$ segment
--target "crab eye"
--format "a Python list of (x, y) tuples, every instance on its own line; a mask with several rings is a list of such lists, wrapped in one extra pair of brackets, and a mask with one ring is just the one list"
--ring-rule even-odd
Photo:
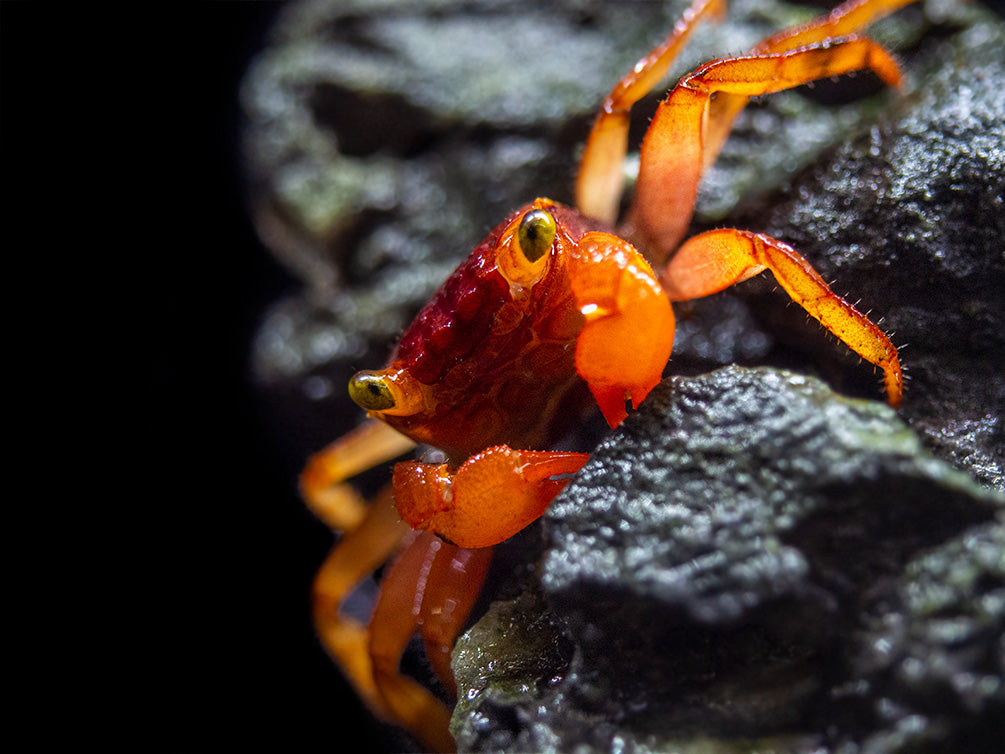
[(419, 382), (404, 368), (389, 368), (379, 371), (360, 371), (349, 380), (348, 391), (353, 401), (369, 412), (379, 412), (381, 416), (410, 416), (431, 408), (431, 404), (427, 405), (427, 393)]
[(396, 403), (390, 387), (390, 383), (379, 374), (365, 371), (356, 374), (349, 380), (348, 391), (351, 399), (361, 407), (369, 411), (384, 411), (395, 408)]
[(519, 249), (528, 261), (532, 263), (537, 261), (549, 251), (555, 238), (556, 232), (556, 224), (552, 215), (541, 209), (534, 209), (525, 214), (518, 228), (516, 238)]

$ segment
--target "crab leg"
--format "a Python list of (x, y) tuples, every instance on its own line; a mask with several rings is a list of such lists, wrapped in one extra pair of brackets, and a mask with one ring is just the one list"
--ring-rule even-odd
[(752, 49), (750, 53), (777, 53), (840, 37), (848, 36), (867, 27), (878, 20), (918, 0), (848, 0), (827, 14), (818, 17), (803, 25), (783, 30), (765, 39)]
[(374, 678), (382, 700), (391, 711), (396, 722), (410, 731), (427, 747), (435, 751), (452, 751), (455, 747), (448, 731), (450, 712), (445, 705), (417, 681), (402, 674), (399, 668), (402, 654), (412, 635), (419, 628), (426, 641), (427, 652), (434, 669), (451, 692), (455, 691), (450, 666), (450, 650), (478, 595), (491, 559), (491, 549), (466, 550), (444, 542), (432, 534), (421, 532), (411, 534), (407, 547), (391, 566), (382, 582), (381, 593), (371, 620), (369, 650), (373, 663)]
[(380, 421), (370, 420), (311, 457), (300, 478), (301, 493), (311, 510), (333, 530), (345, 532), (328, 556), (315, 577), (312, 594), (314, 624), (322, 644), (343, 671), (363, 701), (379, 716), (389, 717), (389, 713), (376, 687), (368, 645), (368, 630), (362, 623), (342, 613), (340, 608), (352, 590), (388, 559), (409, 531), (395, 510), (390, 485), (380, 493), (369, 507), (345, 480), (384, 461), (392, 459), (414, 446), (413, 442)]
[(764, 235), (735, 229), (720, 229), (697, 235), (684, 243), (660, 276), (671, 300), (687, 300), (712, 294), (768, 269), (791, 298), (860, 356), (882, 369), (889, 402), (895, 407), (899, 406), (903, 388), (903, 377), (896, 348), (880, 329), (845, 300), (833, 293), (826, 283), (804, 258), (788, 245)]
[(456, 696), (456, 687), (451, 666), (451, 654), (455, 641), (479, 595), (491, 561), (493, 548), (466, 549), (447, 543), (429, 534), (423, 534), (439, 543), (439, 550), (424, 587), (421, 609), (421, 633), (424, 640), (426, 655), (437, 675), (450, 693)]
[(710, 97), (716, 93), (749, 97), (782, 91), (811, 81), (869, 68), (892, 86), (900, 82), (898, 66), (881, 47), (866, 38), (846, 38), (828, 43), (780, 53), (721, 59), (711, 62), (685, 77), (659, 107), (642, 145), (639, 177), (627, 224), (634, 237), (654, 263), (660, 264), (679, 243), (689, 225), (706, 154), (706, 128)]
[[(829, 13), (818, 17), (804, 25), (784, 30), (764, 40), (751, 49), (750, 55), (776, 54), (812, 45), (826, 44), (830, 40), (847, 37), (866, 28), (876, 21), (917, 0), (849, 0)], [(732, 127), (733, 120), (749, 101), (748, 95), (723, 94), (710, 104), (705, 136), (704, 165), (706, 169), (715, 161)]]
[(350, 484), (345, 484), (344, 480), (404, 453), (415, 446), (414, 442), (382, 422), (370, 419), (312, 456), (301, 474), (300, 485), (302, 497), (315, 514), (334, 531), (350, 531), (360, 524), (366, 513), (367, 505)]
[(342, 604), (355, 587), (386, 561), (409, 532), (409, 528), (398, 519), (389, 485), (377, 498), (357, 527), (343, 536), (329, 554), (316, 575), (313, 587), (313, 618), (318, 635), (325, 649), (338, 664), (361, 698), (378, 716), (389, 718), (390, 714), (376, 687), (368, 645), (370, 636), (365, 625), (341, 612)]
[(586, 215), (612, 224), (617, 220), (618, 206), (624, 184), (623, 165), (627, 152), (630, 108), (658, 85), (700, 21), (708, 15), (723, 16), (726, 0), (696, 0), (686, 11), (667, 39), (641, 59), (629, 74), (622, 78), (603, 102), (585, 146), (575, 186), (576, 207)]
[(568, 479), (555, 479), (551, 477), (577, 472), (588, 458), (588, 454), (579, 453), (517, 450), (502, 445), (489, 448), (471, 457), (456, 470), (445, 464), (429, 464), (418, 462), (405, 462), (395, 465), (394, 482), (396, 504), (403, 519), (415, 529), (431, 531), (456, 544), (468, 548), (490, 547), (511, 537), (541, 516), (549, 503), (567, 483)]

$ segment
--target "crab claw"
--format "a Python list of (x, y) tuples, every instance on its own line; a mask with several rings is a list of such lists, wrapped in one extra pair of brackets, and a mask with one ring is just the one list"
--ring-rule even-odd
[(672, 349), (675, 323), (672, 308), (648, 262), (631, 244), (618, 237), (602, 232), (591, 232), (583, 236), (570, 263), (571, 286), (578, 306), (585, 319), (585, 324), (577, 340), (575, 362), (578, 374), (586, 381), (606, 420), (613, 429), (627, 417), (626, 400), (636, 409), (661, 378)]
[(400, 462), (394, 468), (395, 503), (403, 520), (415, 529), (431, 531), (462, 548), (490, 547), (511, 537), (541, 516), (551, 501), (569, 481), (565, 475), (578, 471), (589, 457), (582, 453), (515, 450), (502, 445), (489, 448), (473, 456), (455, 470), (446, 464), (432, 464), (417, 462)]

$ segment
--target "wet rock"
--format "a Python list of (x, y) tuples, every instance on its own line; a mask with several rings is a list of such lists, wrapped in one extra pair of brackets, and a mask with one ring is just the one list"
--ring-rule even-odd
[(540, 582), (547, 620), (533, 610), (533, 621), (558, 627), (575, 648), (568, 666), (543, 678), (506, 679), (525, 690), (520, 696), (498, 691), (489, 659), (457, 672), (465, 681), (453, 731), (462, 750), (565, 751), (574, 748), (730, 751), (746, 740), (788, 751), (950, 750), (966, 741), (970, 751), (989, 750), (1005, 730), (1005, 549), (1005, 499), (983, 489), (924, 450), (915, 434), (882, 404), (840, 398), (814, 380), (774, 370), (729, 368), (700, 378), (671, 378), (608, 440), (547, 512)]
[(515, 706), (560, 684), (571, 659), (572, 644), (563, 634), (553, 615), (544, 603), (539, 590), (531, 589), (511, 600), (493, 602), (483, 619), (459, 639), (454, 651), (455, 679), (463, 696), (460, 705), (473, 711), (464, 721), (465, 729), (479, 736), (485, 748), (506, 747), (519, 734), (522, 724)]
[(911, 96), (902, 100), (872, 128), (838, 147), (794, 184), (785, 200), (772, 202), (764, 229), (804, 250), (820, 273), (862, 301), (862, 309), (883, 312), (883, 326), (895, 334), (909, 378), (902, 412), (937, 454), (964, 468), (983, 483), (1005, 491), (1005, 429), (1000, 422), (1005, 409), (1005, 296), (1005, 74), (1005, 33), (1000, 23), (987, 23), (948, 37), (931, 39), (913, 54), (919, 61)]

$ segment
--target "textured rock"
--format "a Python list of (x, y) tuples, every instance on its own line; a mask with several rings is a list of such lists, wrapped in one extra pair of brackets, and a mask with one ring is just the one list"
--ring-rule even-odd
[[(566, 751), (583, 744), (591, 750), (617, 749), (619, 741), (650, 749), (704, 745), (710, 751), (731, 750), (738, 740), (770, 738), (787, 750), (938, 749), (967, 741), (973, 751), (988, 747), (1005, 731), (1005, 556), (1004, 501), (929, 454), (911, 430), (882, 404), (839, 398), (815, 380), (765, 369), (728, 368), (703, 377), (665, 380), (642, 409), (601, 446), (545, 516), (546, 548), (539, 577), (543, 598), (525, 620), (550, 627), (574, 646), (571, 662), (559, 672), (549, 666), (546, 678), (507, 676), (508, 688), (522, 687), (522, 696), (499, 692), (491, 659), (475, 661), (480, 673), (458, 667), (462, 699), (455, 714), (455, 734), (462, 749)], [(491, 656), (509, 656), (508, 667), (519, 667), (519, 642)], [(474, 630), (485, 633), (506, 608), (498, 606)], [(518, 618), (508, 614), (509, 631), (520, 634)]]
[(925, 45), (916, 91), (866, 132), (844, 144), (810, 170), (789, 190), (790, 199), (776, 202), (768, 213), (767, 230), (810, 252), (819, 271), (883, 313), (883, 323), (905, 347), (902, 357), (910, 378), (903, 412), (939, 455), (958, 464), (986, 484), (1005, 491), (1002, 414), (1005, 410), (1005, 295), (1005, 60), (1005, 35), (1000, 24), (981, 26)]

